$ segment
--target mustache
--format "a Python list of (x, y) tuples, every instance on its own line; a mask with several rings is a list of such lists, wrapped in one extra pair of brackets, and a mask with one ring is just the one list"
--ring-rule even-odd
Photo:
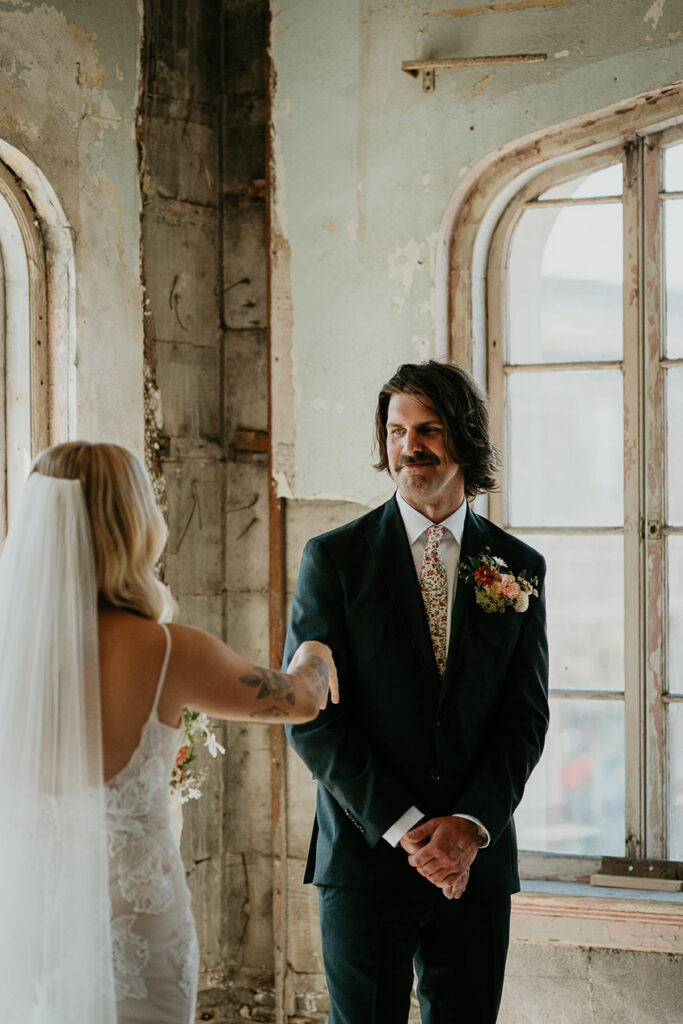
[(394, 465), (394, 471), (397, 472), (405, 466), (436, 465), (440, 465), (440, 459), (435, 455), (428, 452), (423, 454), (414, 456), (404, 455), (399, 456)]

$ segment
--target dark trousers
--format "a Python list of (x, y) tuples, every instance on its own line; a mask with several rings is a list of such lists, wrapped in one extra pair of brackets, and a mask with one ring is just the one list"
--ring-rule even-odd
[(495, 1024), (501, 997), (509, 938), (510, 898), (507, 894), (486, 901), (467, 898), (447, 901), (436, 887), (428, 886), (418, 892), (385, 892), (318, 885), (324, 965), (330, 1000), (329, 1024), (407, 1024), (414, 967), (418, 982), (417, 990), (423, 1024)]

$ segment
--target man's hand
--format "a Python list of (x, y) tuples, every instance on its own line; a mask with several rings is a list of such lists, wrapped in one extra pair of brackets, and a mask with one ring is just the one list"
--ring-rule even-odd
[(467, 873), (478, 852), (480, 842), (475, 824), (465, 818), (446, 816), (431, 819), (411, 830), (401, 840), (401, 845), (408, 854), (409, 863), (431, 882), (442, 888), (447, 896), (445, 884), (458, 893), (451, 898), (456, 898), (462, 893), (458, 889), (460, 877)]
[(444, 895), (448, 899), (459, 899), (465, 891), (469, 880), (469, 868), (458, 876), (452, 875), (447, 878), (444, 882), (439, 885)]

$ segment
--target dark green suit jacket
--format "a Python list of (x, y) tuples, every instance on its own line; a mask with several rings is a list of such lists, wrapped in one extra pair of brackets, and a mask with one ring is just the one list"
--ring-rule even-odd
[(539, 553), (468, 509), (461, 548), (461, 561), (488, 549), (505, 560), (511, 572), (538, 578), (539, 597), (531, 597), (527, 612), (484, 613), (476, 603), (473, 584), (458, 580), (444, 679), (439, 679), (414, 563), (396, 500), (392, 500), (354, 522), (309, 541), (303, 554), (286, 643), (285, 665), (303, 639), (318, 639), (330, 645), (339, 670), (341, 703), (327, 708), (312, 722), (287, 728), (289, 741), (317, 779), (317, 806), (305, 880), (319, 884), (390, 889), (428, 884), (409, 866), (402, 848), (392, 849), (381, 836), (413, 804), (430, 817), (462, 812), (482, 820), (492, 836), (491, 846), (479, 852), (472, 867), (468, 894), (478, 899), (519, 890), (513, 813), (529, 775), (540, 758), (548, 722), (547, 681), (548, 669), (543, 586), (546, 565)]

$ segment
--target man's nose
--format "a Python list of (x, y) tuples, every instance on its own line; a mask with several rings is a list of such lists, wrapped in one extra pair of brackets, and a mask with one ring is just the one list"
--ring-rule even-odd
[(408, 428), (404, 435), (404, 453), (411, 454), (423, 450), (423, 440), (418, 431)]

